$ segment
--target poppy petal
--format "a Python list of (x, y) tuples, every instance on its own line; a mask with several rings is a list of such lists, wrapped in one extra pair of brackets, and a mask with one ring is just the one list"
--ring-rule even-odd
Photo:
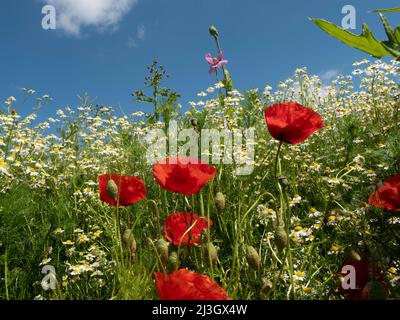
[(132, 176), (122, 176), (115, 174), (105, 174), (98, 177), (99, 184), (100, 200), (116, 207), (117, 201), (110, 196), (107, 191), (107, 185), (110, 178), (115, 182), (119, 189), (119, 197), (118, 201), (120, 206), (128, 206), (142, 200), (146, 197), (146, 188), (143, 182), (140, 177)]
[(379, 208), (389, 211), (400, 212), (400, 173), (387, 179), (384, 183), (382, 187), (381, 187), (371, 195), (369, 199), (369, 203)]
[[(207, 218), (200, 218), (197, 214), (191, 213), (173, 213), (166, 218), (164, 222), (164, 233), (168, 241), (172, 243), (176, 246), (179, 246), (180, 243), (185, 244), (189, 244), (189, 246), (193, 246), (195, 244), (199, 244), (202, 236), (208, 227)], [(191, 229), (183, 238), (183, 236), (190, 227)], [(212, 222), (210, 218), (209, 224), (212, 225)]]
[(154, 273), (156, 289), (160, 299), (163, 300), (232, 300), (228, 296), (224, 289), (220, 287), (217, 283), (207, 276), (184, 269), (180, 269), (171, 274), (170, 275), (158, 272)]
[(187, 157), (178, 157), (174, 158), (169, 158), (153, 166), (152, 173), (155, 179), (162, 189), (177, 193), (188, 195), (194, 194), (200, 191), (216, 174), (216, 168), (207, 164), (205, 164), (198, 160)]
[(275, 104), (265, 109), (265, 118), (270, 134), (277, 140), (292, 144), (297, 144), (306, 140), (309, 136), (323, 127), (323, 122), (321, 116), (316, 112), (297, 103), (291, 102), (284, 104)]

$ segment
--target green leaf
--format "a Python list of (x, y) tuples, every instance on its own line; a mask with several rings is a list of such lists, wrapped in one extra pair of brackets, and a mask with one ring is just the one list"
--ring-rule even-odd
[(400, 44), (400, 26), (397, 26), (394, 31), (395, 36), (397, 40), (397, 42), (399, 42)]
[(390, 46), (386, 43), (382, 43), (385, 48), (389, 53), (390, 51), (390, 54), (398, 60), (400, 59), (400, 51), (395, 47)]
[(385, 13), (389, 13), (400, 12), (400, 8), (393, 8), (389, 9), (378, 9), (371, 11), (374, 12)]
[(361, 35), (356, 35), (339, 27), (332, 23), (322, 19), (310, 19), (323, 30), (330, 35), (348, 45), (363, 51), (375, 57), (380, 58), (386, 55), (391, 55), (380, 42), (374, 37), (367, 24), (363, 23), (363, 30)]
[(386, 33), (388, 37), (389, 41), (389, 43), (393, 46), (397, 41), (396, 37), (395, 36), (394, 31), (391, 26), (386, 17), (381, 13), (379, 14)]

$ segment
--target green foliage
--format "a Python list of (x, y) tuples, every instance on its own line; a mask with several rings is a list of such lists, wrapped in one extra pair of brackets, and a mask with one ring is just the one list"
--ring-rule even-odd
[(367, 24), (363, 23), (363, 30), (361, 35), (356, 35), (348, 31), (341, 28), (330, 22), (320, 19), (311, 19), (314, 23), (318, 25), (319, 27), (330, 35), (348, 45), (363, 51), (375, 57), (380, 58), (384, 56), (389, 55), (389, 53), (382, 44), (382, 43), (376, 40)]
[(155, 111), (147, 116), (148, 120), (152, 123), (159, 120), (161, 114), (164, 121), (167, 123), (176, 110), (176, 102), (180, 95), (171, 89), (166, 87), (161, 86), (162, 81), (170, 77), (163, 66), (159, 65), (157, 61), (153, 61), (151, 65), (146, 67), (150, 75), (145, 77), (144, 83), (151, 92), (151, 96), (147, 96), (143, 90), (137, 90), (131, 95), (135, 97), (135, 101), (153, 104)]
[(379, 12), (380, 17), (388, 39), (388, 41), (379, 41), (375, 38), (367, 24), (363, 22), (363, 30), (360, 35), (356, 35), (339, 27), (332, 23), (321, 19), (311, 19), (314, 23), (327, 33), (337, 39), (350, 46), (367, 53), (377, 58), (381, 58), (385, 56), (391, 56), (397, 59), (400, 59), (400, 26), (398, 26), (393, 30), (385, 16), (381, 13), (400, 12), (399, 7), (394, 9), (376, 10), (372, 12)]

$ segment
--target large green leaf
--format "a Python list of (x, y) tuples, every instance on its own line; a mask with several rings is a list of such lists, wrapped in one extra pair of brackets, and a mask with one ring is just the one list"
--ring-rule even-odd
[(367, 24), (363, 23), (363, 30), (361, 35), (356, 35), (350, 32), (339, 27), (332, 23), (322, 19), (310, 19), (323, 30), (330, 35), (348, 45), (363, 51), (375, 57), (380, 58), (390, 54), (380, 42), (374, 37)]
[(400, 12), (400, 8), (392, 8), (390, 9), (378, 9), (371, 11), (373, 12), (388, 13)]

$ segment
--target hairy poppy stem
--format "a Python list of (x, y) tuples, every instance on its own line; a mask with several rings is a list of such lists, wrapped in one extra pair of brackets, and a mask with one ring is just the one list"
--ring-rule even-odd
[[(280, 177), (282, 174), (282, 169), (280, 161), (280, 155), (283, 143), (284, 142), (280, 141), (277, 151), (275, 161), (274, 175), (278, 188), (279, 192), (280, 204), (280, 210), (276, 211), (277, 222), (276, 223), (278, 227), (283, 221), (286, 233), (286, 237), (289, 237), (290, 215), (287, 204), (288, 204), (286, 192), (283, 188), (279, 180), (278, 173)], [(290, 283), (291, 283), (289, 288), (288, 295), (295, 299), (295, 287), (293, 275), (294, 273), (292, 256), (291, 252), (290, 239), (287, 239), (286, 250), (281, 269), (279, 274), (281, 275), (285, 267), (285, 263), (287, 260), (289, 265)]]

